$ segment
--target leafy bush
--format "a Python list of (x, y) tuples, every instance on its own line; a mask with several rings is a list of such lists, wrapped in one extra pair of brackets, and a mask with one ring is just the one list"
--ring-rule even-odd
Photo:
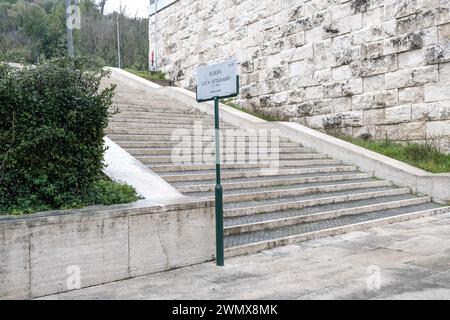
[(86, 68), (86, 61), (60, 58), (39, 65), (18, 70), (0, 62), (0, 212), (29, 211), (74, 207), (95, 202), (93, 195), (99, 189), (107, 189), (105, 183), (98, 182), (103, 166), (104, 147), (103, 140), (109, 116), (108, 109), (112, 102), (114, 87), (109, 87), (99, 92), (101, 78), (108, 74), (102, 69), (97, 67)]

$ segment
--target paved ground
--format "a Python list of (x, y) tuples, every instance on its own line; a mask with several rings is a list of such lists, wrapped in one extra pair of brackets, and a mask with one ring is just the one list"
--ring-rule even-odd
[(213, 263), (208, 263), (166, 272), (48, 297), (52, 299), (450, 299), (450, 214), (420, 219), (331, 238), (320, 239), (251, 255), (228, 259), (226, 268), (217, 269)]

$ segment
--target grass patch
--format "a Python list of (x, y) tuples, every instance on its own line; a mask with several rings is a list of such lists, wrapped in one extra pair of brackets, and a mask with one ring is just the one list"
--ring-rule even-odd
[(94, 183), (94, 187), (90, 193), (75, 199), (73, 198), (64, 199), (64, 203), (61, 207), (53, 208), (44, 204), (38, 205), (36, 204), (37, 200), (35, 196), (31, 195), (29, 197), (20, 199), (18, 202), (17, 206), (1, 210), (0, 215), (20, 215), (53, 210), (59, 210), (78, 209), (92, 205), (110, 205), (131, 203), (141, 199), (137, 194), (135, 189), (131, 186), (123, 183), (118, 183), (110, 180), (106, 177), (103, 177)]
[(441, 152), (436, 148), (430, 145), (425, 144), (411, 143), (404, 144), (393, 142), (389, 140), (379, 141), (373, 141), (360, 138), (354, 138), (346, 136), (341, 136), (340, 138), (346, 141), (392, 158), (409, 164), (427, 171), (434, 173), (445, 173), (450, 172), (450, 155), (447, 155)]
[(128, 68), (125, 68), (124, 70), (133, 74), (140, 77), (150, 81), (158, 81), (167, 80), (166, 78), (166, 74), (162, 72), (158, 71), (157, 72), (143, 71), (136, 70)]
[(242, 107), (230, 100), (221, 100), (220, 102), (235, 109), (251, 115), (269, 122), (284, 121), (279, 117), (267, 114), (263, 112), (251, 110), (246, 109)]

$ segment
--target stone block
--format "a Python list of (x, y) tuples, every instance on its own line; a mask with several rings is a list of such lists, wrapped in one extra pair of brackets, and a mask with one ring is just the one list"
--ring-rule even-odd
[(385, 123), (388, 124), (395, 124), (405, 122), (410, 122), (411, 120), (411, 105), (399, 105), (401, 106), (390, 107), (385, 109)]
[(442, 84), (450, 84), (450, 63), (444, 63), (439, 65), (439, 83)]
[(388, 55), (389, 54), (398, 53), (406, 51), (419, 49), (423, 47), (424, 42), (422, 37), (418, 34), (413, 33), (409, 33), (409, 34), (398, 36), (384, 40), (384, 54)]
[(385, 19), (384, 7), (380, 6), (371, 10), (365, 11), (362, 16), (363, 16), (363, 26), (366, 27), (381, 25), (384, 23)]
[(374, 42), (366, 44), (362, 44), (361, 47), (361, 57), (364, 59), (372, 59), (380, 57), (384, 55), (384, 43), (380, 41), (378, 42)]
[(343, 65), (347, 65), (352, 63), (356, 61), (360, 61), (361, 59), (361, 49), (358, 45), (358, 47), (354, 47), (350, 49), (341, 50), (335, 51), (333, 53), (334, 58), (334, 62), (332, 66), (337, 67)]
[(413, 104), (412, 107), (412, 121), (423, 121), (421, 120), (434, 121), (446, 120), (450, 119), (450, 101), (440, 101), (438, 102), (427, 103)]
[(372, 126), (382, 124), (386, 123), (385, 122), (385, 109), (383, 108), (381, 109), (367, 109), (363, 111), (363, 122), (365, 126)]
[(338, 115), (342, 120), (342, 126), (345, 127), (355, 127), (362, 126), (363, 124), (363, 112), (361, 111), (351, 111), (347, 112), (343, 112), (338, 114)]
[(355, 45), (373, 42), (396, 36), (396, 21), (394, 18), (393, 20), (384, 22), (382, 25), (366, 27), (354, 32), (353, 33), (353, 40)]
[(352, 71), (349, 65), (342, 65), (344, 66), (337, 67), (332, 69), (332, 78), (334, 81), (338, 81), (350, 79), (352, 76)]
[(305, 94), (306, 100), (315, 100), (323, 98), (325, 96), (324, 93), (324, 87), (321, 85), (317, 85), (319, 86), (313, 86), (305, 88)]
[(352, 14), (360, 13), (365, 12), (369, 9), (370, 5), (370, 0), (353, 0), (355, 1), (351, 1), (351, 8)]
[(291, 61), (296, 61), (308, 58), (312, 58), (314, 56), (313, 52), (313, 48), (312, 44), (306, 44), (297, 48), (292, 52), (290, 54), (286, 59), (286, 60)]
[(450, 100), (450, 90), (448, 85), (442, 85), (429, 84), (425, 85), (424, 90), (425, 102), (430, 102), (444, 100)]
[(397, 90), (387, 90), (375, 91), (358, 95), (352, 97), (352, 106), (353, 110), (360, 110), (371, 109), (384, 108), (397, 105), (398, 99), (398, 95)]
[(374, 139), (378, 140), (383, 139), (397, 140), (401, 140), (400, 124), (391, 124), (389, 125), (378, 125), (375, 130), (371, 132)]
[(376, 75), (363, 78), (363, 91), (365, 92), (378, 91), (385, 88), (385, 75), (383, 74), (378, 74), (380, 75)]
[(306, 125), (311, 128), (317, 129), (321, 129), (324, 128), (324, 120), (326, 117), (326, 115), (315, 115), (317, 116), (306, 117)]
[(401, 123), (399, 126), (399, 140), (411, 141), (416, 140), (421, 140), (425, 139), (426, 135), (426, 124), (423, 122), (411, 122), (409, 123)]
[(439, 43), (428, 48), (427, 49), (425, 55), (426, 63), (429, 64), (434, 64), (441, 63), (450, 62), (450, 41), (446, 41), (446, 42)]
[(362, 78), (353, 78), (348, 80), (334, 83), (327, 84), (323, 85), (323, 93), (325, 97), (335, 98), (337, 97), (350, 96), (362, 93)]
[(395, 71), (397, 68), (397, 56), (394, 54), (388, 55), (377, 58), (369, 59), (362, 59), (361, 61), (351, 64), (352, 68), (353, 74), (358, 75), (364, 77)]
[(293, 21), (298, 19), (304, 17), (305, 12), (304, 11), (304, 4), (302, 3), (298, 3), (293, 7), (292, 7), (287, 10), (288, 14), (288, 19), (289, 21)]
[(352, 14), (351, 6), (351, 2), (349, 1), (350, 2), (341, 3), (336, 5), (332, 7), (332, 15), (333, 19), (338, 19), (349, 16)]
[(314, 69), (314, 65), (311, 60), (307, 59), (305, 60), (297, 61), (290, 64), (289, 65), (289, 76), (291, 77), (299, 75), (313, 75)]
[(317, 100), (313, 101), (313, 104), (314, 106), (312, 111), (313, 115), (321, 115), (328, 114), (333, 112), (333, 108), (332, 101), (331, 99), (323, 99), (321, 100)]
[(414, 103), (419, 103), (424, 101), (424, 90), (423, 86), (420, 86), (416, 87), (412, 87), (404, 88), (399, 90), (399, 104)]
[(352, 49), (353, 45), (353, 40), (351, 35), (340, 35), (342, 36), (333, 37), (332, 42), (332, 50), (335, 51), (339, 51)]
[(450, 23), (446, 23), (448, 24), (440, 25), (438, 28), (438, 37), (440, 42), (450, 41)]
[(397, 20), (397, 25), (396, 29), (398, 35), (405, 34), (422, 30), (431, 27), (436, 24), (437, 20), (439, 16), (438, 12), (438, 8), (429, 8), (425, 9), (421, 12), (404, 17)]
[(306, 101), (308, 102), (301, 103), (297, 106), (296, 113), (297, 111), (297, 116), (301, 117), (310, 116), (313, 114), (314, 105), (314, 101)]
[(429, 8), (438, 7), (439, 5), (439, 0), (398, 0), (394, 1), (390, 1), (385, 5), (385, 9), (386, 19), (395, 18), (399, 18), (411, 15), (420, 12), (425, 9)]
[(401, 69), (406, 69), (418, 67), (426, 65), (425, 64), (425, 54), (426, 50), (424, 49), (418, 49), (420, 50), (415, 50), (399, 53), (397, 57), (398, 57), (398, 67), (401, 71)]
[(332, 99), (333, 111), (334, 113), (347, 112), (352, 110), (352, 101), (351, 97), (340, 97), (338, 98), (334, 98)]
[(288, 92), (288, 99), (289, 103), (300, 103), (305, 101), (305, 89), (303, 88), (297, 88), (299, 89), (295, 89)]
[(333, 16), (333, 21), (323, 25), (324, 30), (328, 38), (329, 37), (335, 37), (339, 35), (348, 33), (357, 30), (361, 29), (362, 25), (362, 14), (355, 14), (353, 15), (336, 19)]
[(436, 121), (426, 122), (426, 134), (427, 138), (437, 138), (450, 135), (450, 120), (445, 120), (447, 121)]
[(330, 82), (332, 81), (332, 71), (329, 67), (328, 69), (318, 70), (314, 72), (314, 83), (316, 84), (320, 84)]
[(429, 83), (436, 83), (438, 80), (438, 66), (427, 66), (423, 67), (402, 70), (395, 72), (387, 73), (385, 77), (385, 85), (387, 89), (395, 88), (399, 88), (412, 86), (416, 86)]

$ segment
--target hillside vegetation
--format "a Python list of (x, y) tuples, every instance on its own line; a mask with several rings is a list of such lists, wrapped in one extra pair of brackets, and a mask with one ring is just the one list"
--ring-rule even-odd
[[(45, 59), (60, 56), (66, 52), (66, 32), (65, 1), (59, 0), (0, 0), (0, 53), (6, 54), (10, 62), (18, 62), (37, 63)], [(108, 15), (102, 15), (102, 5), (103, 1), (80, 0), (79, 4), (81, 12), (81, 30), (74, 30), (75, 55), (93, 57), (102, 65), (117, 66), (117, 49), (116, 18), (119, 19), (121, 42), (122, 66), (139, 70), (147, 70), (148, 64), (148, 19), (127, 17), (122, 13), (115, 13)]]

